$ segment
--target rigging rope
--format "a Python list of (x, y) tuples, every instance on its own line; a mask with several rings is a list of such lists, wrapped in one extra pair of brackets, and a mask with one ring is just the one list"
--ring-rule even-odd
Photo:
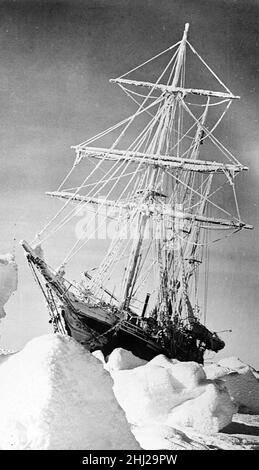
[(228, 93), (232, 93), (231, 92), (218, 76), (216, 74), (209, 66), (206, 62), (199, 54), (195, 49), (190, 43), (188, 40), (186, 41), (189, 46), (194, 54), (197, 55), (197, 56), (210, 72), (222, 86), (226, 89)]
[[(202, 196), (202, 194), (198, 192), (185, 183), (174, 175), (166, 170), (166, 172), (168, 172), (170, 176), (174, 178), (174, 179), (182, 184), (182, 185), (187, 187), (193, 192), (199, 196)], [(207, 198), (206, 196), (206, 201), (213, 205), (215, 207), (222, 211), (226, 214), (232, 217), (233, 217), (237, 220), (239, 220), (230, 213), (216, 204), (212, 202), (212, 201), (208, 198), (212, 196), (209, 194)]]
[(160, 56), (171, 50), (177, 46), (182, 42), (180, 41), (178, 41), (178, 42), (164, 50), (151, 58), (142, 63), (129, 71), (125, 73), (119, 77), (120, 79), (142, 67), (153, 60), (154, 60)]
[[(38, 235), (39, 237), (45, 230), (58, 216), (72, 200), (77, 194), (86, 182), (94, 173), (101, 165), (105, 159), (107, 155), (105, 153), (102, 158), (92, 171), (89, 173), (82, 183), (66, 202), (58, 212), (51, 220), (43, 229)], [(77, 207), (71, 210), (68, 215), (66, 215), (62, 221), (55, 227), (53, 229), (41, 242), (43, 242), (63, 227), (78, 211), (80, 207), (86, 203), (84, 201), (80, 201), (77, 206)], [(124, 164), (123, 159), (123, 155), (119, 160), (115, 162), (105, 175), (107, 176), (114, 168), (118, 165), (122, 166)], [(104, 185), (96, 190), (95, 194), (105, 187)], [(103, 182), (103, 178), (97, 182), (96, 186)], [(116, 174), (120, 168), (119, 166), (112, 175)], [(86, 195), (89, 197), (94, 188)], [(150, 107), (157, 103), (153, 102)], [(139, 110), (137, 110), (135, 114), (137, 115)], [(109, 154), (112, 150), (112, 147), (109, 151)], [(160, 102), (161, 98), (157, 101)]]
[[(82, 245), (79, 249), (78, 248), (74, 254), (73, 251), (80, 242), (80, 240), (77, 240), (77, 241), (71, 249), (64, 261), (64, 263), (69, 261), (84, 245), (89, 241), (90, 237), (90, 236), (89, 236)], [(131, 179), (129, 181), (117, 200), (118, 203), (120, 199), (127, 189), (134, 177), (134, 174)], [(123, 171), (126, 171), (131, 162), (129, 160), (125, 167)], [(153, 118), (154, 122), (152, 125), (154, 125), (159, 116), (157, 115)], [(138, 165), (136, 171), (140, 168), (139, 167), (143, 164), (144, 158)], [(109, 191), (106, 197), (106, 199), (114, 188), (114, 184), (111, 189)], [(104, 202), (103, 201), (99, 207), (99, 211), (104, 204)], [(150, 125), (150, 123), (149, 122), (145, 129), (147, 129)], [(96, 229), (92, 235), (91, 233), (91, 237), (93, 235), (95, 234), (97, 229)], [(105, 222), (106, 221), (101, 225), (103, 226)], [(161, 110), (163, 109), (162, 107)]]
[(202, 243), (190, 242), (185, 238), (181, 237), (177, 232), (176, 235), (180, 240), (184, 241), (188, 244), (189, 244), (202, 247), (203, 246), (207, 246), (220, 241), (224, 239), (228, 238), (232, 236), (241, 230), (242, 230), (242, 228), (238, 228), (232, 231), (232, 232), (228, 234), (223, 237), (212, 240), (207, 243)]
[(206, 242), (205, 251), (205, 270), (204, 275), (205, 273), (204, 286), (204, 314), (203, 312), (204, 318), (204, 325), (206, 325), (207, 318), (208, 298), (208, 285), (209, 265), (209, 247), (208, 242), (209, 242), (208, 238), (209, 232), (207, 231), (205, 231), (205, 244)]
[(216, 138), (206, 127), (201, 125), (197, 119), (195, 116), (188, 107), (184, 101), (182, 101), (183, 106), (190, 115), (193, 118), (196, 123), (200, 125), (206, 134), (210, 139), (231, 162), (231, 158), (232, 158), (232, 162), (234, 162), (240, 165), (240, 163), (236, 157)]
[(210, 103), (209, 105), (205, 104), (195, 103), (189, 102), (185, 100), (186, 104), (188, 104), (192, 106), (203, 107), (209, 106), (210, 107), (217, 106), (222, 104), (226, 102), (228, 102), (231, 100), (228, 98), (225, 99), (214, 103)]

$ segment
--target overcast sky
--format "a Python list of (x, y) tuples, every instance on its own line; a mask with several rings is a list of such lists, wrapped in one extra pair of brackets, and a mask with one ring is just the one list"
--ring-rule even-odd
[[(228, 118), (218, 131), (221, 139), (242, 163), (250, 167), (250, 172), (240, 175), (237, 188), (242, 218), (257, 228), (252, 232), (244, 232), (213, 247), (209, 291), (208, 325), (215, 330), (233, 329), (233, 333), (221, 335), (228, 344), (220, 356), (235, 355), (259, 368), (258, 352), (259, 330), (258, 312), (259, 216), (258, 100), (259, 38), (258, 24), (259, 2), (255, 0), (123, 0), (18, 1), (0, 1), (0, 144), (1, 238), (0, 251), (4, 253), (13, 249), (13, 238), (30, 240), (58, 208), (58, 203), (44, 197), (44, 191), (56, 189), (71, 165), (74, 155), (69, 146), (78, 143), (121, 119), (129, 114), (129, 100), (113, 85), (109, 84), (109, 79), (120, 75), (181, 38), (185, 21), (190, 23), (190, 41), (234, 93), (242, 97), (241, 101), (233, 104)], [(50, 331), (44, 303), (31, 277), (20, 247), (17, 247), (17, 258), (19, 265), (19, 291), (8, 304), (8, 316), (0, 325), (0, 343), (6, 347), (20, 347), (31, 337)], [(104, 249), (98, 242), (95, 247), (97, 258)], [(51, 247), (53, 254), (57, 247)]]

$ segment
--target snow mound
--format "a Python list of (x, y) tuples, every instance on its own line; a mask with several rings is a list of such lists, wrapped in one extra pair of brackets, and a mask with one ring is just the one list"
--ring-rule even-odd
[(233, 356), (227, 358), (225, 358), (218, 361), (218, 365), (222, 367), (225, 367), (236, 371), (248, 366), (247, 364), (246, 364), (237, 357)]
[(178, 380), (182, 384), (188, 389), (193, 389), (197, 386), (202, 385), (206, 380), (206, 375), (201, 365), (197, 363), (193, 362), (182, 362), (178, 361), (176, 362), (171, 362), (170, 370), (173, 375), (174, 379)]
[(196, 442), (194, 438), (190, 439), (187, 434), (182, 431), (178, 429), (174, 429), (170, 426), (158, 424), (159, 425), (133, 426), (132, 431), (138, 441), (143, 449), (152, 450), (157, 450), (161, 449), (166, 450), (207, 450), (208, 448), (205, 443)]
[(159, 356), (145, 365), (129, 370), (121, 370), (113, 371), (112, 375), (114, 382), (114, 393), (119, 403), (124, 410), (127, 418), (130, 423), (137, 426), (150, 426), (156, 424), (166, 425), (171, 427), (186, 426), (209, 433), (216, 432), (230, 423), (233, 415), (236, 410), (224, 385), (206, 379), (206, 375), (202, 366), (194, 362), (180, 362)]
[(247, 365), (239, 359), (235, 357), (231, 357), (219, 361), (218, 364), (212, 364), (206, 367), (205, 368), (207, 378), (214, 380), (219, 378), (219, 379), (223, 380), (233, 401), (242, 409), (248, 410), (255, 414), (259, 414), (259, 383), (254, 373), (254, 369)]
[(92, 355), (102, 363), (105, 365), (106, 364), (104, 355), (103, 354), (101, 350), (97, 350), (93, 352), (92, 351)]
[(18, 280), (18, 268), (13, 255), (11, 254), (6, 254), (4, 255), (0, 255), (0, 319), (6, 316), (4, 308), (5, 305), (8, 301), (11, 295), (17, 290)]
[(234, 374), (236, 373), (234, 370), (227, 367), (220, 366), (219, 364), (213, 363), (212, 364), (204, 365), (204, 369), (206, 376), (207, 379), (210, 380), (214, 380), (221, 379), (225, 376), (229, 374)]
[(234, 402), (238, 404), (241, 409), (244, 408), (256, 414), (259, 414), (259, 384), (257, 380), (249, 368), (249, 365), (247, 367), (238, 372), (234, 374), (230, 374), (224, 377), (223, 378), (225, 382), (230, 395)]
[(9, 357), (0, 366), (0, 449), (34, 449), (39, 450), (56, 449), (140, 449), (130, 430), (124, 414), (115, 399), (112, 389), (112, 379), (99, 360), (70, 338), (57, 335), (46, 335), (35, 339), (28, 343), (23, 350)]
[(149, 364), (155, 365), (163, 367), (170, 368), (172, 364), (174, 364), (179, 362), (181, 362), (176, 359), (170, 359), (165, 356), (161, 354), (156, 356), (150, 361), (149, 360)]
[(190, 427), (204, 434), (210, 434), (215, 433), (222, 429), (230, 423), (233, 415), (237, 408), (232, 404), (224, 386), (215, 383), (211, 383), (206, 385), (203, 392), (197, 397), (187, 401), (173, 409), (170, 413), (166, 422), (167, 425), (174, 427)]
[(131, 351), (126, 350), (122, 348), (115, 348), (109, 356), (106, 365), (107, 370), (111, 372), (119, 370), (127, 370), (135, 368), (139, 366), (141, 366), (147, 363), (148, 362), (135, 356)]
[(143, 449), (152, 450), (166, 449), (167, 450), (250, 450), (258, 450), (259, 448), (258, 436), (246, 435), (237, 435), (221, 433), (211, 434), (204, 434), (189, 427), (179, 429), (170, 427), (170, 426), (158, 424), (159, 425), (137, 426), (133, 426), (132, 431)]

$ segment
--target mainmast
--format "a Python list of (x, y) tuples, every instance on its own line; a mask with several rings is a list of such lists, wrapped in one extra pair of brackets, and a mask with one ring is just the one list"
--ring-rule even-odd
[(185, 54), (187, 37), (188, 32), (189, 28), (189, 23), (186, 23), (183, 35), (178, 52), (178, 56), (177, 59), (175, 72), (172, 83), (172, 88), (174, 88), (177, 86), (179, 79), (183, 62), (184, 54)]
[[(137, 271), (140, 260), (140, 253), (143, 242), (145, 229), (147, 224), (148, 216), (142, 213), (139, 213), (137, 224), (137, 240), (133, 245), (127, 269), (128, 275), (123, 296), (123, 308), (128, 308), (130, 303), (132, 293), (137, 277)], [(148, 151), (152, 153), (155, 151), (155, 154), (159, 156), (162, 150), (167, 129), (169, 122), (169, 110), (168, 105), (171, 104), (165, 95), (165, 113), (160, 118), (155, 138), (154, 138), (149, 147)], [(175, 88), (178, 83), (182, 69), (183, 61), (186, 48), (187, 35), (189, 28), (189, 23), (186, 23), (182, 39), (178, 51), (174, 75), (172, 81), (172, 87)], [(149, 186), (146, 197), (147, 205), (151, 199), (153, 204), (154, 196), (156, 190), (158, 174), (160, 169), (158, 165), (155, 165), (151, 171), (151, 176)], [(166, 278), (165, 273), (163, 273), (163, 279)], [(166, 288), (162, 290), (166, 292)]]
[[(172, 279), (169, 279), (169, 260), (170, 254), (166, 246), (166, 238), (167, 234), (165, 233), (164, 214), (161, 214), (160, 220), (162, 239), (158, 241), (157, 252), (159, 266), (160, 286), (158, 298), (158, 319), (162, 322), (166, 321), (172, 313), (169, 309), (169, 283)], [(175, 69), (171, 85), (172, 89), (176, 89), (182, 73), (183, 66), (186, 49), (186, 44), (189, 27), (189, 23), (186, 23), (182, 39), (178, 51)], [(173, 95), (172, 107), (174, 108), (174, 117), (177, 104), (179, 108), (178, 112), (180, 117), (180, 102), (177, 103), (178, 100), (178, 94)], [(157, 177), (158, 168), (153, 169), (153, 181), (155, 181)], [(179, 142), (177, 145), (177, 156), (179, 156)], [(167, 174), (167, 185), (169, 188), (169, 178)], [(171, 254), (171, 263), (174, 256), (173, 251)], [(182, 76), (181, 82), (183, 83), (184, 77)], [(178, 132), (180, 128), (178, 124)], [(161, 149), (160, 147), (159, 152), (160, 154)]]

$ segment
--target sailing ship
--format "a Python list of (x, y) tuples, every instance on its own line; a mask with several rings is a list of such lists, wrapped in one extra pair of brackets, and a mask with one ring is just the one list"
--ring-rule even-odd
[[(217, 352), (225, 346), (224, 341), (206, 326), (209, 248), (214, 243), (244, 229), (254, 228), (241, 220), (235, 188), (235, 179), (240, 172), (247, 170), (216, 136), (215, 132), (233, 101), (238, 99), (215, 73), (188, 40), (188, 23), (180, 41), (116, 79), (110, 79), (137, 105), (133, 113), (115, 125), (74, 147), (75, 159), (72, 167), (58, 189), (47, 194), (62, 201), (63, 205), (31, 243), (21, 242), (34, 276), (46, 300), (54, 331), (71, 336), (91, 351), (101, 349), (106, 357), (115, 347), (122, 347), (147, 360), (159, 354), (185, 361), (203, 362), (205, 350)], [(78, 238), (59, 267), (55, 270), (47, 264), (39, 248), (49, 237), (62, 230), (82, 208), (88, 208), (86, 236)], [(89, 266), (78, 282), (66, 280), (65, 270), (78, 255), (82, 261), (88, 245), (100, 228), (95, 224), (97, 215), (101, 215), (101, 226), (112, 220), (114, 232), (104, 257), (93, 270)], [(217, 84), (211, 89), (187, 84), (186, 63), (187, 52), (197, 60), (196, 72), (193, 76), (200, 83), (203, 71)], [(156, 80), (146, 81), (142, 79), (145, 68), (152, 66), (152, 77), (157, 73), (159, 60), (170, 57)], [(66, 184), (76, 170), (81, 182), (68, 189)], [(233, 198), (230, 209), (223, 205), (230, 201), (230, 194)]]

